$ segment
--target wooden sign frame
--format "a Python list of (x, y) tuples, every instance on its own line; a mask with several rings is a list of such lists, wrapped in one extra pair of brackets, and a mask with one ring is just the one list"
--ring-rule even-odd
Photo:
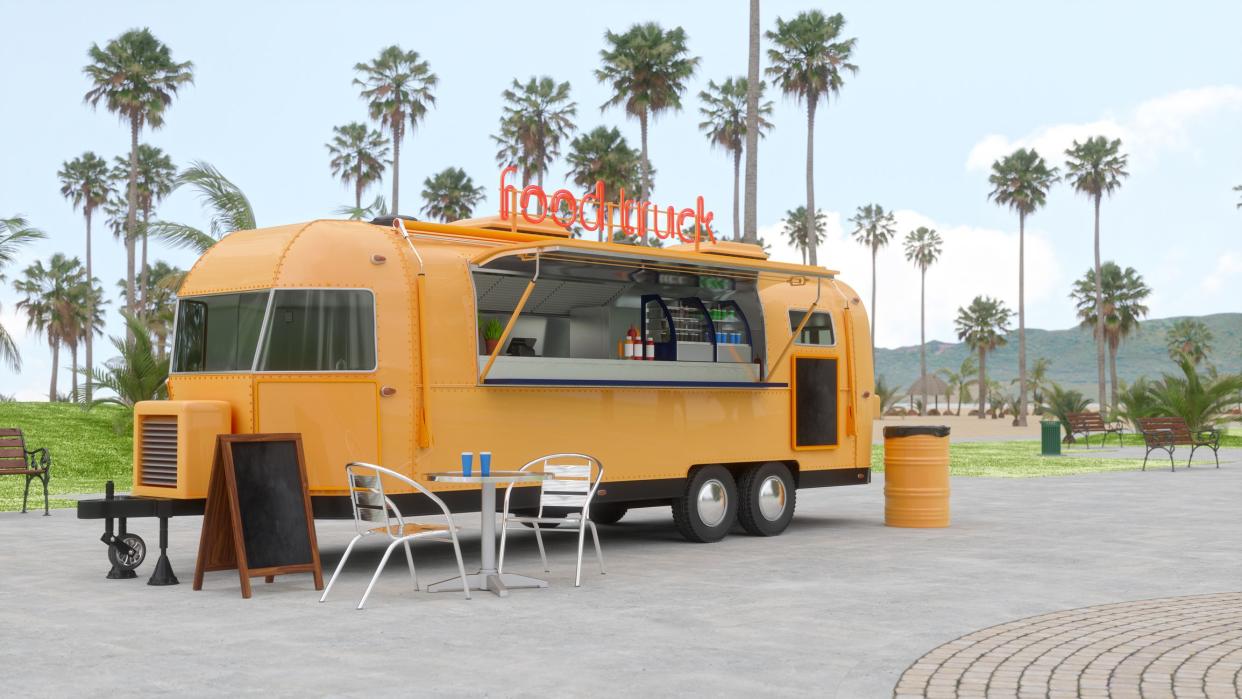
[[(201, 531), (193, 584), (193, 590), (201, 590), (204, 572), (236, 569), (239, 575), (242, 597), (249, 599), (252, 594), (250, 577), (264, 577), (266, 583), (272, 583), (276, 575), (310, 572), (313, 576), (316, 590), (323, 590), (322, 570), (316, 536), (301, 435), (296, 433), (218, 435)], [(258, 568), (249, 567), (237, 487), (237, 478), (231, 444), (254, 442), (293, 442), (296, 450), (311, 558), (308, 562)]]

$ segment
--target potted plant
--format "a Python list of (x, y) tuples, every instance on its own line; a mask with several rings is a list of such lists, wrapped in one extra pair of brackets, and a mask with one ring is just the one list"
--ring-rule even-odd
[(490, 355), (495, 349), (500, 339), (503, 332), (503, 326), (497, 319), (490, 319), (483, 324), (482, 331), (484, 340), (485, 352)]

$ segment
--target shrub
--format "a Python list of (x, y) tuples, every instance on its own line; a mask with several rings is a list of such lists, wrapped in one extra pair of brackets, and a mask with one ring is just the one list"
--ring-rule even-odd
[(1209, 428), (1226, 416), (1242, 391), (1242, 375), (1208, 373), (1200, 375), (1191, 359), (1183, 354), (1177, 361), (1183, 376), (1167, 374), (1150, 386), (1149, 395), (1156, 415), (1183, 417), (1191, 431)]
[(1064, 388), (1055, 382), (1051, 382), (1045, 393), (1046, 404), (1042, 408), (1041, 412), (1053, 414), (1060, 422), (1066, 435), (1070, 435), (1070, 427), (1067, 415), (1071, 413), (1084, 411), (1090, 402), (1080, 391)]

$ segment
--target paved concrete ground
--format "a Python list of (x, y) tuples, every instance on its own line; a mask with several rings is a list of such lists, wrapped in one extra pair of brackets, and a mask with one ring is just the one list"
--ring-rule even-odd
[[(199, 523), (197, 517), (172, 521), (172, 563), (184, 584), (163, 589), (145, 586), (153, 555), (132, 581), (108, 581), (99, 522), (78, 521), (71, 515), (0, 514), (0, 662), (6, 695), (40, 695), (140, 693), (373, 695), (383, 686), (460, 696), (633, 695), (644, 693), (699, 695), (779, 694), (870, 698), (891, 696), (901, 673), (931, 649), (973, 631), (1037, 614), (1120, 601), (1237, 591), (1242, 583), (1242, 450), (1226, 450), (1223, 469), (1157, 470), (1036, 479), (954, 479), (954, 526), (936, 531), (884, 528), (882, 479), (868, 486), (802, 491), (794, 524), (783, 536), (767, 540), (738, 534), (712, 546), (682, 543), (665, 508), (632, 512), (619, 526), (600, 528), (610, 573), (601, 577), (587, 560), (582, 588), (572, 587), (573, 537), (550, 537), (551, 588), (515, 591), (510, 598), (415, 593), (398, 558), (362, 612), (352, 609), (380, 555), (374, 545), (355, 555), (328, 603), (320, 605), (308, 575), (279, 578), (274, 585), (257, 584), (253, 599), (241, 600), (235, 574), (209, 573), (203, 592), (190, 590)], [(319, 522), (326, 578), (352, 534), (349, 522)], [(424, 582), (450, 576), (451, 547), (427, 543), (416, 550)], [(507, 570), (539, 575), (538, 557), (530, 533), (514, 537)], [(131, 527), (155, 546), (154, 520)], [(477, 561), (478, 537), (467, 537), (466, 556)], [(473, 531), (477, 515), (461, 519)]]

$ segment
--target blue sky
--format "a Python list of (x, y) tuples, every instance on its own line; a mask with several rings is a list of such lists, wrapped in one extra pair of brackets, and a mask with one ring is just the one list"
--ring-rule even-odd
[[(763, 26), (811, 7), (845, 14), (860, 71), (819, 115), (816, 136), (816, 201), (834, 224), (819, 259), (869, 296), (868, 254), (841, 229), (857, 206), (874, 201), (897, 211), (901, 232), (929, 224), (946, 237), (945, 257), (928, 274), (928, 337), (951, 341), (953, 312), (980, 292), (1017, 303), (1016, 217), (986, 200), (990, 160), (1020, 145), (1033, 145), (1057, 165), (1070, 140), (1098, 133), (1119, 136), (1132, 156), (1130, 180), (1103, 208), (1103, 256), (1137, 268), (1153, 287), (1152, 316), (1241, 310), (1242, 218), (1232, 186), (1242, 183), (1242, 45), (1237, 40), (1242, 4), (1195, 2), (1170, 6), (1128, 2), (958, 3), (763, 1)], [(546, 74), (572, 83), (580, 129), (616, 125), (637, 145), (638, 126), (614, 109), (599, 111), (609, 94), (593, 77), (604, 32), (648, 20), (684, 27), (701, 66), (684, 98), (685, 110), (656, 119), (650, 137), (657, 201), (688, 202), (701, 193), (720, 220), (730, 220), (732, 180), (730, 160), (698, 132), (698, 93), (708, 81), (746, 72), (747, 2), (505, 3), (81, 3), (0, 1), (0, 89), (0, 215), (23, 214), (52, 237), (26, 251), (0, 290), (0, 321), (19, 338), (26, 366), (19, 375), (0, 367), (0, 392), (32, 399), (45, 395), (51, 358), (44, 342), (25, 331), (10, 280), (29, 262), (57, 251), (82, 254), (83, 220), (60, 195), (55, 173), (63, 161), (90, 150), (110, 158), (128, 151), (128, 132), (113, 115), (82, 104), (87, 47), (134, 27), (147, 26), (183, 60), (195, 61), (196, 79), (169, 110), (165, 128), (142, 135), (181, 164), (203, 159), (217, 166), (249, 194), (262, 226), (329, 216), (353, 195), (330, 175), (325, 144), (333, 126), (367, 117), (352, 80), (353, 66), (392, 42), (420, 52), (440, 78), (436, 108), (402, 146), (402, 209), (414, 214), (423, 178), (448, 166), (462, 167), (490, 193), (480, 212), (493, 211), (498, 173), (492, 141), (500, 111), (500, 93), (512, 79)], [(1027, 303), (1029, 327), (1068, 327), (1074, 320), (1067, 289), (1091, 263), (1090, 203), (1061, 185), (1028, 224)], [(784, 212), (804, 201), (805, 114), (801, 106), (773, 92), (775, 129), (760, 147), (759, 221), (778, 258), (794, 258), (777, 233)], [(878, 345), (891, 346), (918, 342), (918, 278), (894, 244), (879, 257)], [(110, 291), (123, 272), (123, 250), (96, 228), (96, 269)], [(201, 225), (203, 216), (191, 193), (179, 191), (159, 208), (160, 217)], [(156, 247), (153, 257), (187, 267), (190, 255)], [(549, 185), (566, 180), (563, 161), (548, 176)], [(111, 356), (107, 341), (99, 341), (98, 358)], [(108, 333), (120, 332), (114, 311)]]

